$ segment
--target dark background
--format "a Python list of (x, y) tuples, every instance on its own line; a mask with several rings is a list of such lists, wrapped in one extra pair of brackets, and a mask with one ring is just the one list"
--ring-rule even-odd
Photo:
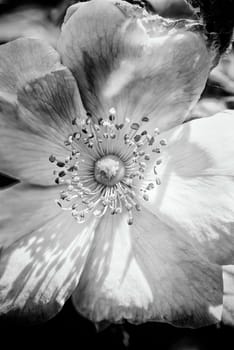
[[(234, 349), (234, 329), (223, 325), (206, 327), (197, 330), (176, 328), (166, 324), (148, 323), (137, 326), (126, 323), (122, 325), (111, 325), (102, 330), (97, 331), (94, 324), (80, 316), (73, 308), (71, 300), (68, 300), (62, 310), (57, 316), (45, 323), (39, 325), (27, 326), (11, 323), (0, 319), (0, 348), (7, 349), (13, 345), (18, 348), (54, 348), (62, 345), (67, 349), (99, 348), (104, 349), (132, 349), (185, 350), (218, 350)], [(66, 8), (75, 1), (58, 0), (42, 1), (20, 1), (0, 0), (0, 43), (4, 43), (34, 30), (36, 33), (39, 27), (43, 28), (42, 37), (45, 32), (50, 32), (50, 43), (54, 43), (59, 32), (59, 28)], [(233, 52), (228, 57), (224, 57), (220, 64), (212, 73), (200, 102), (193, 113), (200, 116), (207, 116), (227, 107), (234, 108), (234, 56)], [(161, 1), (153, 0), (153, 4), (158, 12), (171, 17), (191, 17), (191, 12), (182, 0), (167, 0)], [(0, 173), (0, 187), (4, 187), (12, 184), (16, 181)]]

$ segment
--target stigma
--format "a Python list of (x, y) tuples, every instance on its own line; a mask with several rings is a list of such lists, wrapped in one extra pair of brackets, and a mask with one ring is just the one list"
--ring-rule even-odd
[(126, 118), (123, 123), (119, 123), (117, 114), (114, 108), (110, 108), (108, 115), (101, 119), (94, 118), (88, 111), (86, 116), (82, 118), (77, 118), (72, 121), (73, 133), (63, 142), (69, 154), (64, 160), (58, 159), (52, 154), (48, 159), (57, 166), (54, 171), (55, 183), (61, 186), (60, 198), (55, 201), (64, 210), (70, 211), (75, 220), (79, 223), (85, 222), (90, 214), (100, 218), (108, 211), (113, 215), (119, 214), (124, 211), (128, 211), (128, 225), (133, 224), (134, 211), (141, 211), (140, 201), (149, 201), (149, 192), (161, 183), (157, 169), (162, 162), (161, 153), (161, 148), (167, 145), (166, 140), (159, 138), (160, 133), (157, 127), (151, 136), (144, 126), (149, 120), (148, 116), (142, 117), (139, 123), (133, 122)]
[(121, 181), (124, 177), (125, 173), (125, 168), (123, 163), (119, 157), (110, 154), (102, 158), (97, 160), (95, 164), (95, 168), (94, 173), (96, 181), (104, 185), (108, 186), (112, 186), (116, 184)]

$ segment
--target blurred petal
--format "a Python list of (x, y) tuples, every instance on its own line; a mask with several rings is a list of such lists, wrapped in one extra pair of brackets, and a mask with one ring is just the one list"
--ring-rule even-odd
[(61, 67), (59, 55), (54, 49), (42, 41), (35, 39), (19, 39), (0, 46), (0, 96), (16, 101), (18, 89), (22, 88), (27, 82), (42, 76)]
[(211, 98), (202, 98), (195, 107), (192, 112), (191, 119), (208, 117), (212, 116), (217, 113), (220, 112), (224, 111), (227, 108), (224, 100), (210, 97)]
[(220, 321), (222, 309), (222, 276), (220, 267), (209, 263), (206, 259), (202, 258), (190, 243), (190, 237), (170, 229), (149, 212), (144, 209), (140, 215), (136, 215), (132, 226), (127, 225), (127, 216), (114, 216), (108, 215), (103, 219), (96, 232), (93, 244), (78, 286), (73, 295), (73, 300), (77, 310), (87, 317), (96, 322), (107, 320), (114, 322), (126, 320), (135, 323), (150, 321), (170, 322), (176, 325), (196, 327)]
[(145, 116), (152, 117), (150, 128), (156, 124), (160, 129), (166, 129), (183, 122), (187, 117), (190, 110), (198, 100), (206, 82), (211, 65), (212, 55), (208, 50), (199, 25), (187, 21), (171, 22), (157, 16), (149, 16), (140, 8), (123, 1), (94, 0), (80, 4), (68, 13), (58, 44), (58, 49), (61, 54), (63, 63), (71, 70), (77, 81), (85, 107), (98, 117), (102, 116), (112, 107), (116, 108), (117, 114), (121, 120), (127, 117), (136, 121)]
[(0, 236), (4, 243), (9, 236), (11, 244), (2, 249), (0, 261), (0, 311), (1, 315), (25, 318), (30, 321), (39, 321), (53, 316), (62, 306), (76, 286), (83, 268), (95, 230), (96, 220), (92, 219), (84, 224), (77, 224), (70, 214), (58, 211), (54, 202), (56, 191), (52, 189), (44, 189), (40, 187), (19, 186), (8, 191), (8, 197), (5, 203), (5, 208), (1, 211)]
[[(2, 79), (6, 82), (4, 86), (0, 84), (0, 105), (1, 109), (0, 114), (0, 171), (29, 182), (46, 185), (54, 183), (53, 168), (48, 160), (49, 156), (53, 153), (59, 157), (64, 157), (68, 154), (64, 144), (65, 140), (72, 131), (71, 120), (79, 116), (84, 112), (75, 80), (69, 70), (61, 65), (56, 68), (59, 61), (53, 66), (43, 70), (43, 61), (50, 61), (50, 53), (47, 49), (47, 56), (42, 57), (42, 62), (37, 71), (36, 63), (30, 70), (28, 60), (31, 59), (30, 55), (24, 60), (24, 53), (15, 51), (21, 42), (26, 45), (26, 49), (37, 50), (41, 43), (37, 41), (27, 40), (27, 46), (24, 40), (17, 40), (9, 46), (7, 45), (0, 47), (0, 57), (2, 52), (3, 62), (7, 63), (7, 57), (11, 54), (17, 59), (22, 58), (21, 67), (18, 67), (19, 71), (12, 71), (8, 68), (8, 73), (2, 70)], [(40, 76), (34, 78), (34, 74)], [(48, 71), (53, 68), (53, 72)], [(13, 78), (16, 83), (13, 83)]]
[(211, 262), (222, 264), (230, 264), (234, 262), (234, 144), (234, 111), (225, 111), (212, 117), (194, 120), (161, 135), (167, 139), (168, 145), (162, 155), (162, 163), (158, 168), (158, 173), (162, 184), (149, 193), (150, 199), (148, 203), (144, 202), (148, 209), (171, 227), (189, 237), (198, 248), (201, 254), (209, 258)]
[(0, 19), (0, 42), (7, 42), (16, 39), (20, 37), (26, 37), (37, 38), (49, 43), (52, 45), (55, 45), (59, 34), (59, 27), (54, 24), (51, 18), (52, 17), (50, 11), (45, 8), (40, 8), (31, 4), (31, 6), (25, 6), (17, 8), (6, 14), (1, 14)]
[(224, 90), (226, 96), (226, 94), (234, 95), (234, 54), (233, 50), (228, 54), (223, 56), (220, 61), (218, 65), (212, 71), (210, 75), (210, 85), (213, 86), (220, 87), (220, 89)]

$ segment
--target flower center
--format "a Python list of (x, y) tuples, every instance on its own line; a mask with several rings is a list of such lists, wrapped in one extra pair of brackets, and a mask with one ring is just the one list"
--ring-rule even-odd
[(116, 184), (124, 178), (125, 172), (125, 168), (123, 163), (117, 156), (113, 155), (108, 155), (96, 161), (94, 173), (96, 181), (101, 184), (108, 186), (112, 186)]
[(88, 112), (84, 118), (77, 118), (71, 122), (73, 131), (64, 142), (68, 150), (68, 156), (63, 160), (58, 160), (53, 154), (49, 158), (50, 162), (55, 163), (60, 170), (54, 170), (55, 183), (61, 185), (60, 199), (55, 202), (64, 210), (69, 210), (78, 223), (83, 223), (90, 214), (99, 217), (103, 216), (109, 209), (112, 215), (128, 211), (128, 225), (133, 224), (133, 210), (140, 210), (139, 201), (141, 197), (145, 201), (149, 200), (149, 192), (162, 182), (157, 173), (162, 160), (160, 156), (161, 148), (167, 144), (165, 139), (158, 139), (159, 133), (158, 127), (154, 129), (152, 135), (143, 127), (150, 119), (146, 116), (142, 117), (140, 121), (131, 123), (128, 118), (118, 120), (115, 109), (111, 108), (106, 118), (95, 118)]

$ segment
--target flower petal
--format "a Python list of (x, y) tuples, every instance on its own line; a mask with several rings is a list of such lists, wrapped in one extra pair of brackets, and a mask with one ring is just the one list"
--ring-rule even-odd
[(223, 287), (224, 291), (223, 304), (223, 308), (222, 321), (226, 324), (234, 326), (234, 266), (232, 265), (227, 265), (222, 267), (223, 271)]
[(65, 213), (55, 207), (54, 199), (57, 191), (53, 188), (48, 190), (41, 187), (33, 187), (21, 185), (3, 192), (3, 196), (6, 200), (0, 220), (0, 234), (1, 244), (5, 244), (1, 251), (0, 266), (0, 315), (19, 317), (31, 321), (39, 321), (53, 316), (62, 306), (76, 286), (83, 268), (95, 230), (96, 219), (92, 219), (85, 224), (78, 225), (69, 213)]
[[(51, 54), (49, 49), (46, 51), (44, 46), (37, 40), (17, 40), (10, 45), (8, 44), (0, 48), (0, 56), (4, 58), (3, 62), (3, 66), (6, 70), (8, 63), (7, 58), (11, 53), (16, 61), (16, 66), (14, 71), (8, 70), (8, 75), (4, 70), (2, 73), (2, 78), (6, 85), (0, 87), (0, 105), (1, 109), (0, 116), (0, 171), (7, 173), (10, 175), (32, 183), (47, 185), (54, 183), (53, 168), (48, 161), (49, 156), (53, 153), (59, 157), (66, 157), (68, 153), (64, 146), (64, 141), (72, 131), (72, 119), (81, 115), (84, 111), (80, 98), (78, 89), (75, 80), (69, 70), (59, 64), (58, 58), (56, 53), (57, 62), (52, 65), (51, 60)], [(38, 62), (36, 61), (28, 68), (29, 60), (34, 58), (30, 52), (36, 52), (41, 48), (41, 57), (38, 53)], [(43, 62), (47, 62), (47, 69), (43, 69)], [(21, 66), (17, 65), (20, 56), (21, 60)], [(15, 50), (19, 47), (20, 51), (16, 54)], [(13, 78), (17, 82), (13, 85)], [(26, 50), (21, 52), (22, 47)], [(29, 56), (24, 56), (26, 52)]]
[(199, 25), (184, 21), (175, 22), (166, 20), (158, 16), (151, 16), (137, 6), (121, 1), (94, 0), (80, 4), (69, 12), (58, 43), (58, 49), (61, 54), (63, 63), (71, 69), (77, 81), (85, 107), (99, 117), (108, 112), (109, 108), (114, 107), (120, 119), (127, 117), (136, 121), (145, 116), (153, 117), (152, 124), (162, 129), (166, 129), (184, 121), (187, 117), (190, 110), (197, 101), (203, 89), (211, 67), (212, 55), (208, 50)]
[(44, 42), (37, 39), (21, 38), (0, 46), (0, 96), (11, 100), (16, 101), (18, 89), (22, 88), (26, 83), (34, 79), (36, 79), (44, 75), (61, 67), (60, 59), (58, 54), (54, 49)]
[(0, 191), (0, 247), (7, 247), (24, 235), (29, 234), (36, 228), (40, 227), (40, 225), (45, 224), (51, 219), (62, 213), (61, 209), (56, 205), (55, 201), (59, 196), (60, 187), (49, 187), (45, 188), (38, 186), (16, 184), (16, 185)]
[(96, 322), (107, 320), (111, 322), (119, 322), (125, 319), (134, 323), (153, 321), (167, 322), (182, 326), (190, 326), (195, 327), (220, 321), (222, 309), (222, 276), (220, 267), (209, 263), (206, 259), (202, 258), (190, 243), (190, 238), (175, 231), (163, 224), (154, 216), (149, 211), (143, 210), (140, 215), (136, 215), (132, 226), (127, 225), (127, 216), (106, 216), (97, 229), (94, 241), (78, 286), (73, 295), (73, 300), (77, 310), (87, 317)]
[(234, 126), (234, 111), (226, 111), (209, 118), (204, 118), (191, 121), (166, 133), (162, 137), (167, 139), (168, 145), (162, 155), (162, 163), (158, 168), (158, 173), (162, 184), (149, 193), (149, 202), (144, 202), (146, 207), (153, 213), (158, 216), (161, 220), (191, 239), (203, 255), (209, 258), (211, 262), (222, 264), (230, 264), (234, 262), (234, 237), (233, 233), (234, 225), (234, 136), (233, 132)]

